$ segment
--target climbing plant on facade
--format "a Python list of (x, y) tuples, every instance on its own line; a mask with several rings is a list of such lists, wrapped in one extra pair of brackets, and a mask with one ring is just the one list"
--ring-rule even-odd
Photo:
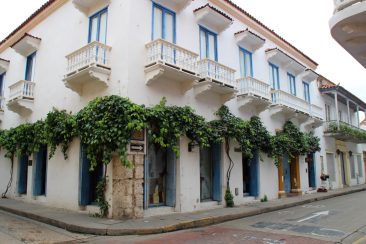
[(49, 154), (49, 158), (52, 158), (54, 156), (57, 146), (61, 146), (61, 150), (64, 156), (65, 160), (68, 158), (67, 151), (71, 142), (77, 135), (76, 124), (76, 120), (74, 116), (64, 110), (60, 111), (54, 108), (53, 111), (49, 112), (45, 120), (44, 127), (47, 144), (50, 148)]

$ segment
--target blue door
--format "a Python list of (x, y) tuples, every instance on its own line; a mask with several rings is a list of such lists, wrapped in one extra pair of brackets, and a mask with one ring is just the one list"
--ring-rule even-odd
[(291, 172), (289, 159), (288, 155), (284, 155), (283, 158), (282, 164), (283, 168), (284, 187), (284, 191), (287, 193), (290, 193), (291, 191)]
[(259, 195), (259, 153), (260, 152), (256, 151), (252, 154), (255, 156), (251, 159), (249, 170), (250, 170), (250, 179), (249, 190), (250, 196), (258, 197)]
[(309, 154), (308, 157), (308, 169), (309, 183), (309, 187), (315, 188), (316, 187), (316, 183), (315, 164), (315, 155), (313, 154)]
[(34, 180), (33, 189), (33, 194), (34, 196), (38, 196), (45, 195), (46, 193), (46, 187), (47, 167), (47, 146), (42, 146), (39, 151), (35, 155), (35, 162), (33, 168), (33, 182)]
[(83, 206), (90, 205), (94, 203), (96, 199), (96, 188), (99, 181), (103, 178), (104, 172), (104, 166), (102, 163), (98, 163), (97, 167), (92, 171), (90, 171), (90, 162), (87, 157), (86, 148), (81, 145), (80, 158), (80, 170), (79, 177), (80, 181), (79, 186), (79, 205)]
[(26, 194), (27, 192), (27, 186), (28, 168), (28, 156), (24, 155), (23, 155), (19, 157), (18, 172), (18, 194)]
[(221, 144), (215, 144), (211, 146), (211, 150), (212, 168), (212, 176), (213, 180), (212, 185), (212, 200), (221, 202), (222, 200), (221, 180)]

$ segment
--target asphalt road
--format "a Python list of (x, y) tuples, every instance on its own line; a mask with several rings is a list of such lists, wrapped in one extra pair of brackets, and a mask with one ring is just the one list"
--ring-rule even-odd
[(217, 243), (263, 243), (268, 244), (335, 243), (366, 243), (366, 191), (353, 194), (279, 211), (242, 219), (204, 228), (157, 235), (112, 237), (96, 236), (90, 236), (75, 234), (0, 211), (0, 243), (57, 243), (61, 242), (72, 243), (129, 243), (150, 244), (161, 243), (166, 244)]

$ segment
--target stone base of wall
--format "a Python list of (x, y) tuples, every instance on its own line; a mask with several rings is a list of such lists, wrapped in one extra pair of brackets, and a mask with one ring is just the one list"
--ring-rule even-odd
[(144, 178), (144, 155), (129, 155), (128, 159), (132, 164), (134, 168), (127, 168), (122, 165), (118, 157), (114, 157), (112, 164), (113, 164), (112, 185), (112, 205), (111, 210), (112, 218), (118, 219), (121, 218), (139, 218), (143, 217), (144, 212), (143, 207), (144, 192), (143, 188)]

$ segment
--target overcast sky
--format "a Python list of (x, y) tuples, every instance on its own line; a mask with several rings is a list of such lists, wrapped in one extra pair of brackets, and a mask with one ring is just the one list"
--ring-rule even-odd
[[(334, 82), (340, 84), (366, 102), (366, 70), (341, 47), (331, 38), (328, 22), (333, 10), (333, 0), (272, 0), (233, 0), (239, 5), (270, 28), (274, 30), (283, 37), (310, 57), (316, 61), (319, 65), (317, 72), (323, 75)], [(1, 6), (0, 23), (0, 39), (4, 38), (47, 0), (2, 0)]]

